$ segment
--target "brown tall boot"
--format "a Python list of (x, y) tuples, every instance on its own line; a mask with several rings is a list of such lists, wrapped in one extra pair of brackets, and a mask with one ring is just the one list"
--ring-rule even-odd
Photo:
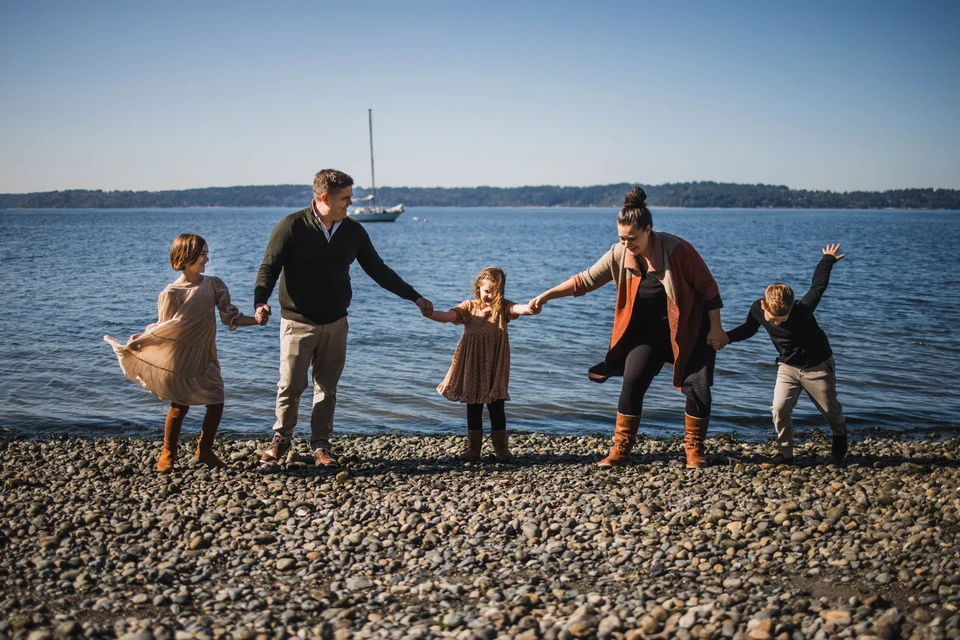
[(461, 453), (457, 455), (457, 459), (461, 461), (477, 461), (481, 456), (483, 434), (481, 430), (471, 429), (467, 433), (467, 448)]
[(684, 444), (686, 456), (686, 468), (701, 468), (707, 466), (707, 462), (705, 456), (705, 442), (709, 417), (703, 418), (695, 418), (685, 413), (685, 431)]
[(635, 443), (640, 421), (640, 416), (629, 416), (618, 413), (616, 419), (616, 426), (614, 436), (614, 442), (609, 455), (597, 463), (602, 467), (617, 467), (632, 464), (631, 451)]
[(221, 420), (224, 408), (223, 403), (212, 405), (207, 405), (196, 452), (196, 459), (209, 467), (216, 468), (225, 468), (227, 465), (221, 460), (216, 455), (213, 451), (213, 445), (215, 441), (215, 437)]
[(172, 471), (178, 450), (178, 441), (183, 421), (189, 409), (189, 406), (174, 404), (172, 402), (165, 420), (164, 439), (163, 447), (158, 462), (157, 467), (158, 471), (165, 472)]
[(508, 435), (506, 429), (500, 430), (491, 430), (491, 439), (493, 443), (495, 455), (501, 461), (508, 462), (514, 459), (514, 456), (508, 447)]

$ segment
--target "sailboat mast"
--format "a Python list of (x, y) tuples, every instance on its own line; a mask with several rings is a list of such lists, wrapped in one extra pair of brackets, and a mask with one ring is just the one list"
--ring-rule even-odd
[(372, 109), (368, 109), (369, 134), (370, 142), (370, 152), (371, 174), (371, 182), (372, 206), (376, 205), (375, 185), (374, 168), (373, 143), (372, 126)]

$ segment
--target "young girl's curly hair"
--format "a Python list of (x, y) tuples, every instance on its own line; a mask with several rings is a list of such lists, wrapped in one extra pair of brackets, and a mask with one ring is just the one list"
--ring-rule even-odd
[(481, 304), (480, 297), (480, 289), (482, 280), (489, 280), (497, 292), (494, 301), (491, 306), (494, 311), (500, 313), (503, 304), (505, 283), (506, 279), (505, 272), (500, 268), (496, 266), (490, 266), (485, 268), (476, 276), (474, 284), (475, 304)]

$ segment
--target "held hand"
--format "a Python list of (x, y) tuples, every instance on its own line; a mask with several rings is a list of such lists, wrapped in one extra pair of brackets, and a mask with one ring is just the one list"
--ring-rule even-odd
[(546, 302), (542, 299), (542, 295), (537, 296), (529, 301), (528, 305), (532, 313), (537, 314), (541, 312), (543, 304)]
[(424, 317), (430, 317), (434, 311), (433, 303), (426, 298), (420, 297), (415, 302)]
[(256, 306), (255, 317), (256, 322), (261, 326), (265, 326), (267, 323), (271, 314), (271, 309), (269, 305), (264, 304), (260, 304)]
[(838, 254), (838, 252), (841, 244), (828, 244), (822, 251), (824, 255), (830, 255), (834, 257), (839, 261), (843, 258), (845, 254)]
[(706, 343), (718, 351), (722, 349), (729, 344), (729, 338), (724, 330), (711, 328), (707, 335), (706, 339)]

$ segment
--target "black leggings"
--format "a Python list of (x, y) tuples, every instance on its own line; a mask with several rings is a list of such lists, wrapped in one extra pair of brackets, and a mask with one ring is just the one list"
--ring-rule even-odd
[[(663, 365), (669, 361), (661, 349), (645, 344), (632, 347), (628, 354), (624, 366), (623, 383), (618, 405), (618, 413), (623, 415), (640, 416), (642, 412), (643, 398), (652, 381), (662, 369)], [(685, 413), (692, 417), (701, 418), (709, 417), (712, 400), (709, 389), (700, 390), (684, 385), (682, 390), (686, 398)]]
[[(498, 400), (487, 404), (488, 411), (490, 418), (492, 432), (505, 430), (506, 426), (505, 409), (505, 404), (504, 400)], [(483, 403), (467, 404), (467, 420), (468, 430), (482, 430), (482, 419)]]

